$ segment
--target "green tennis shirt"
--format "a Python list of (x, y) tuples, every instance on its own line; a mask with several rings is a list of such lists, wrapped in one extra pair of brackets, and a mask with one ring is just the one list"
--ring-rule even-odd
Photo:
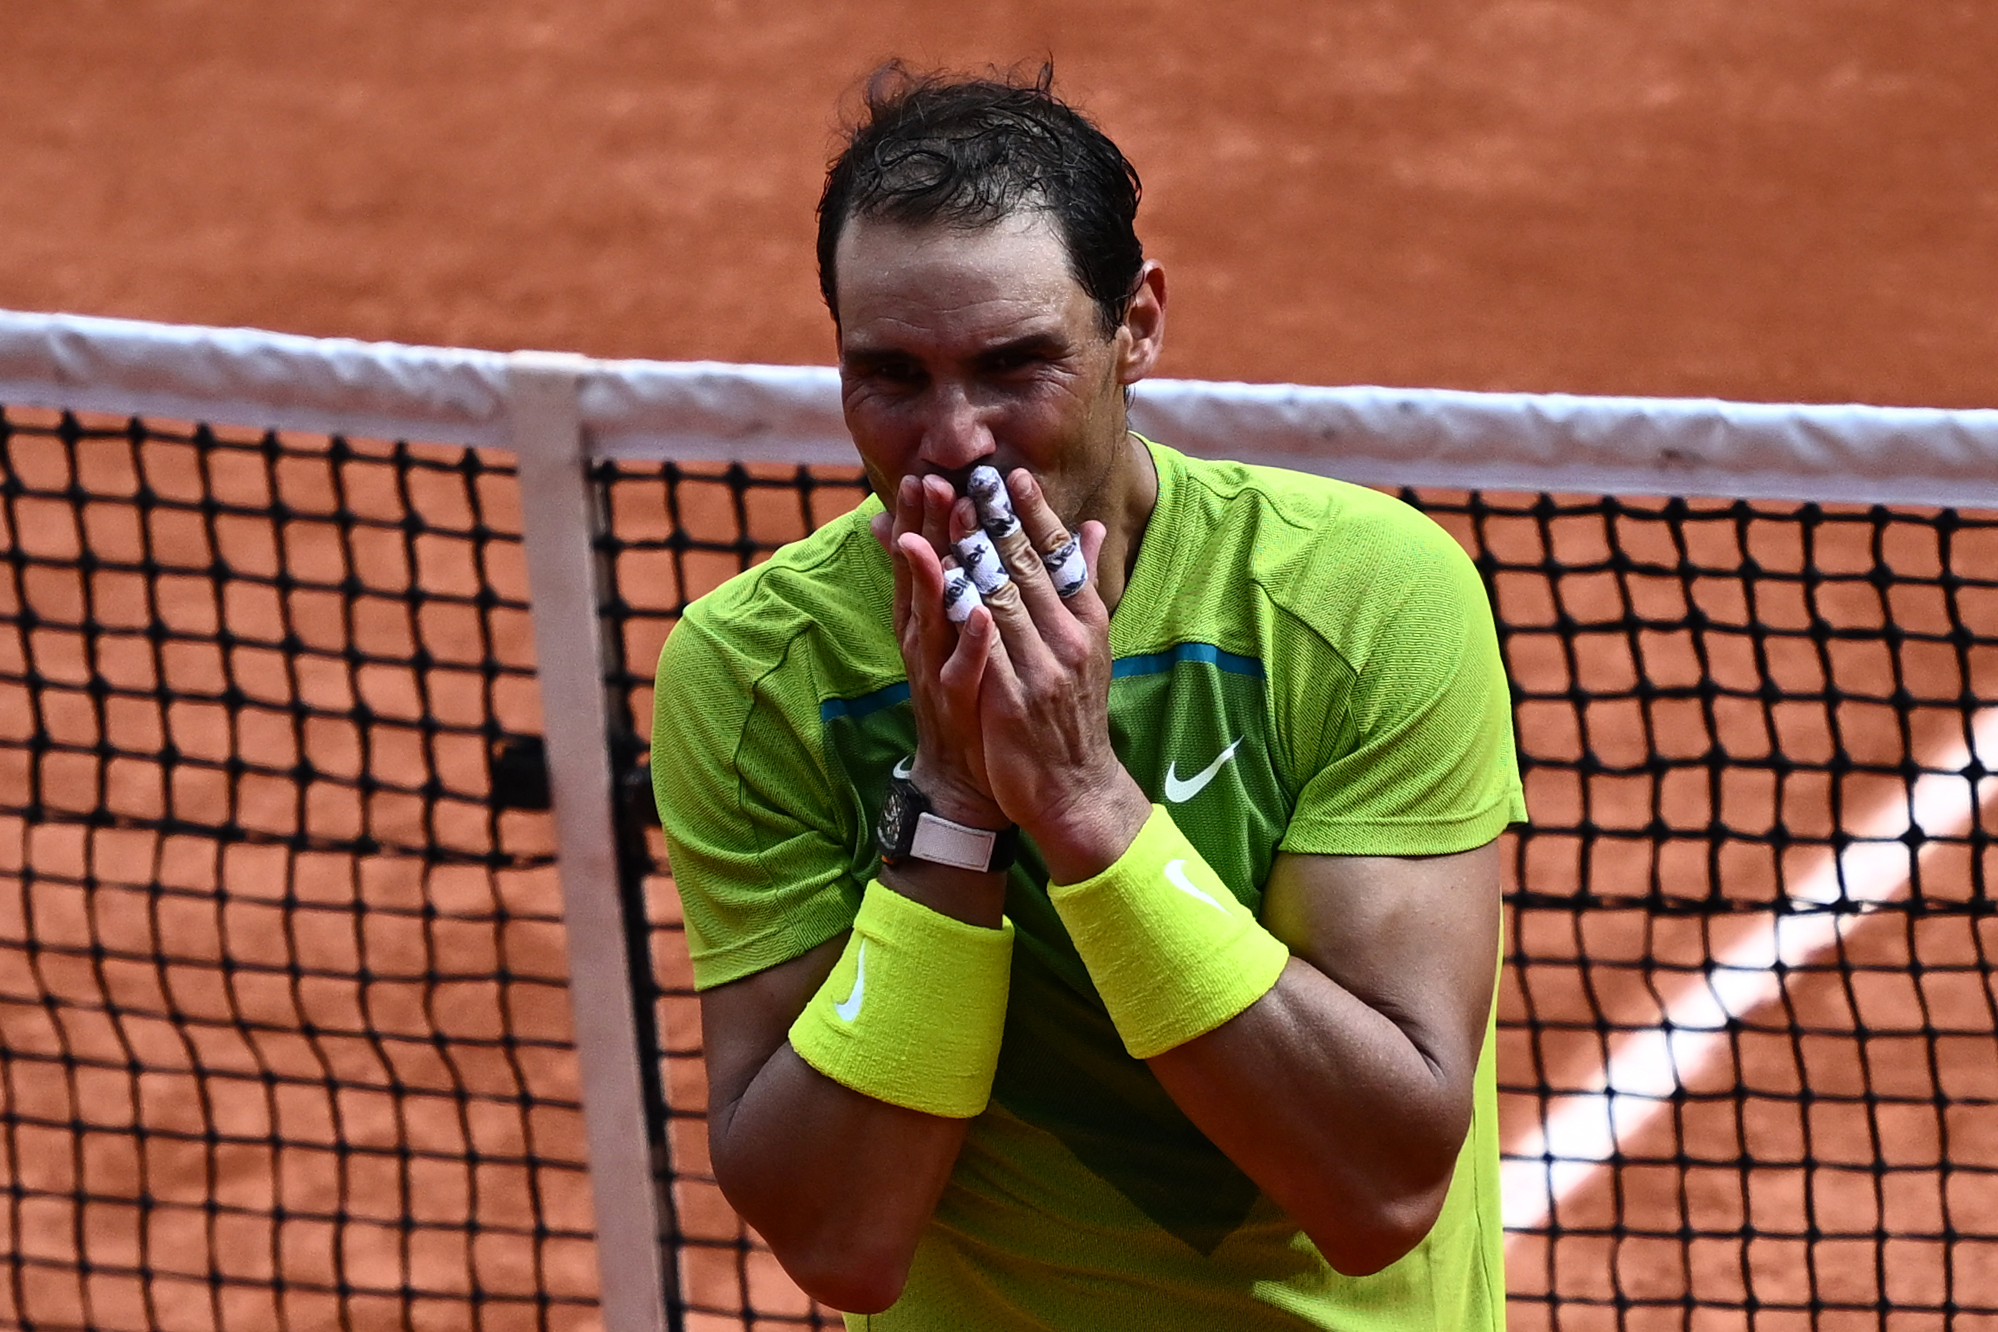
[[(1124, 765), (1252, 911), (1276, 854), (1428, 855), (1473, 849), (1524, 817), (1507, 691), (1485, 592), (1467, 556), (1435, 523), (1394, 499), (1349, 484), (1271, 469), (1195, 460), (1152, 443), (1160, 490), (1127, 590), (1111, 621), (1110, 731)], [(1046, 869), (1029, 840), (1009, 878), (1007, 910), (1017, 929), (1004, 1037), (990, 1108), (975, 1120), (900, 1299), (889, 1311), (848, 1324), (886, 1330), (1168, 1332), (1220, 1329), (1495, 1329), (1504, 1325), (1495, 1087), (1489, 1027), (1477, 1074), (1474, 1117), (1441, 1218), (1414, 1252), (1372, 1277), (1336, 1274), (1298, 1227), (1185, 1117), (1142, 1062), (1129, 1058), (1045, 893)], [(717, 986), (794, 958), (847, 930), (877, 864), (870, 833), (890, 769), (916, 746), (908, 685), (892, 632), (892, 568), (868, 528), (874, 500), (694, 603), (668, 640), (659, 664), (652, 770), (698, 987)]]

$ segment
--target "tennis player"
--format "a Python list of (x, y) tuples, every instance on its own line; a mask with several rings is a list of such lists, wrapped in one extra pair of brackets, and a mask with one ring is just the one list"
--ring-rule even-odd
[(1326, 479), (1187, 457), (1126, 428), (1127, 391), (1155, 367), (1164, 334), (1167, 280), (1135, 238), (1138, 177), (1112, 142), (1037, 81), (919, 77), (893, 66), (870, 84), (866, 116), (830, 170), (820, 208), (820, 276), (837, 334), (845, 417), (874, 494), (863, 506), (692, 605), (661, 654), (652, 767), (702, 1002), (714, 1174), (801, 1286), (861, 1327), (934, 1330), (1492, 1329), (1504, 1322), (1491, 1021), (1501, 931), (1496, 835), (1524, 815), (1495, 631), (1477, 573), (1447, 534), (1393, 499)]

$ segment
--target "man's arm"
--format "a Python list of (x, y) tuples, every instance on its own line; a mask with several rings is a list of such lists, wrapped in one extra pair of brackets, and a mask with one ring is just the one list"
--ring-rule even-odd
[[(1333, 1266), (1355, 1276), (1386, 1266), (1418, 1243), (1437, 1217), (1470, 1119), (1471, 1084), (1489, 1012), (1499, 933), (1496, 847), (1430, 858), (1280, 856), (1266, 889), (1264, 921), (1296, 954), (1273, 989), (1236, 1019), (1149, 1061), (1162, 1084), (1201, 1129), (1299, 1223)], [(785, 964), (701, 995), (710, 1090), (710, 1152), (718, 1181), (804, 1289), (833, 1306), (861, 1313), (885, 1308), (899, 1294), (917, 1243), (949, 1176), (968, 1124), (877, 1101), (819, 1075), (790, 1048), (785, 1033), (840, 955), (843, 937)]]
[(948, 1179), (969, 1121), (929, 1115), (866, 1096), (824, 1076), (806, 1064), (787, 1042), (788, 1029), (833, 968), (845, 943), (843, 935), (789, 962), (701, 994), (701, 1011), (709, 1093), (709, 1152), (717, 1181), (736, 1210), (764, 1237), (788, 1273), (811, 1296), (846, 1312), (869, 1313), (886, 1308), (900, 1294), (919, 1238)]
[(1497, 848), (1490, 845), (1457, 855), (1418, 858), (1282, 855), (1265, 886), (1263, 922), (1294, 954), (1274, 988), (1228, 1023), (1149, 1060), (1150, 1068), (1189, 1117), (1304, 1229), (1332, 1266), (1351, 1276), (1376, 1271), (1404, 1255), (1427, 1234), (1441, 1209), (1472, 1114), (1472, 1082), (1491, 1006), (1501, 928)]
[[(831, 1306), (859, 1314), (884, 1309), (900, 1295), (919, 1240), (953, 1167), (969, 1121), (922, 1113), (850, 1089), (813, 1068), (788, 1042), (791, 1026), (830, 975), (847, 943), (845, 934), (787, 963), (701, 993), (712, 1165), (723, 1192), (804, 1290)], [(934, 594), (912, 606), (906, 564), (895, 560), (897, 639), (908, 664), (918, 738), (975, 733), (985, 644), (960, 641)], [(880, 867), (878, 891), (892, 891), (963, 923), (996, 930), (1003, 922), (1005, 876), (913, 860)], [(940, 816), (969, 825), (998, 829), (1007, 823), (984, 790), (977, 744), (922, 743), (915, 758), (915, 780)], [(878, 535), (888, 547), (905, 534), (920, 534), (926, 550), (943, 546), (953, 498), (947, 487), (930, 494), (912, 478), (900, 487), (894, 514), (879, 520)], [(1100, 544), (1100, 527), (1086, 547), (1092, 560)]]

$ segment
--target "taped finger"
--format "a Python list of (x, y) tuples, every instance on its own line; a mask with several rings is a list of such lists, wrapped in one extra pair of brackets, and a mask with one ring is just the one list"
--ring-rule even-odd
[(1072, 533), (1048, 502), (1036, 478), (1024, 469), (1018, 469), (1008, 479), (1008, 489), (1023, 523), (1031, 552), (1038, 559), (1057, 595), (1064, 600), (1071, 599), (1088, 584), (1087, 560), (1077, 533)]
[(958, 561), (969, 574), (981, 593), (989, 595), (1011, 579), (990, 536), (983, 530), (975, 529), (953, 544)]
[(1059, 597), (1065, 600), (1080, 592), (1087, 582), (1088, 572), (1079, 537), (1071, 534), (1065, 534), (1041, 553), (1042, 562)]
[(998, 471), (989, 465), (981, 465), (973, 468), (967, 481), (967, 490), (974, 504), (979, 522), (986, 534), (995, 541), (1003, 541), (1020, 534), (1022, 529), (1010, 495)]
[(989, 466), (981, 466), (973, 469), (967, 484), (983, 532), (996, 546), (1004, 567), (1015, 581), (1037, 582), (1043, 566), (1040, 554), (1024, 528), (1010, 492), (997, 470)]
[(944, 567), (943, 608), (949, 622), (960, 624), (967, 620), (973, 610), (983, 603), (979, 590), (968, 573), (954, 562), (947, 562)]
[(1000, 615), (1009, 618), (1022, 605), (1018, 585), (1012, 580), (990, 537), (981, 529), (974, 529), (953, 545), (957, 560), (968, 573), (973, 584), (987, 605)]

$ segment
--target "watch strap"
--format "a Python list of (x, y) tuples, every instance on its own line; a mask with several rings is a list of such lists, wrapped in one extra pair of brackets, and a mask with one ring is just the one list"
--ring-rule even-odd
[(919, 817), (908, 854), (915, 858), (977, 871), (986, 872), (1009, 868), (1013, 859), (1013, 829), (992, 830), (969, 827), (924, 811)]
[(897, 773), (891, 775), (888, 794), (876, 832), (877, 847), (884, 863), (893, 864), (910, 857), (980, 872), (1004, 871), (1014, 863), (1018, 839), (1016, 827), (994, 830), (960, 824), (930, 812), (929, 800), (909, 779)]

